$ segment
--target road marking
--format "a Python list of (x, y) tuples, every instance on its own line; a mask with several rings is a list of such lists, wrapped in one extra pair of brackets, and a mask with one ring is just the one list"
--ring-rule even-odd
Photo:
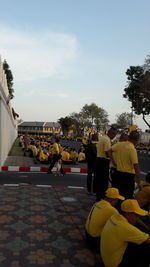
[(143, 175), (146, 175), (148, 173), (144, 172), (141, 171), (142, 176)]
[(28, 178), (28, 176), (26, 175), (21, 175), (18, 177), (23, 178)]
[(67, 186), (68, 188), (77, 189), (84, 189), (84, 187), (72, 186)]

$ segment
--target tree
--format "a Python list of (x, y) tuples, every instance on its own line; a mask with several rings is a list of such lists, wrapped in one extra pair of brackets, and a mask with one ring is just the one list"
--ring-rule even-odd
[(150, 114), (150, 83), (149, 85), (150, 77), (150, 72), (145, 70), (147, 69), (145, 67), (137, 66), (130, 66), (129, 70), (128, 68), (126, 72), (126, 73), (128, 81), (128, 85), (124, 90), (125, 94), (124, 92), (123, 97), (127, 98), (132, 104), (131, 109), (136, 113), (134, 114), (141, 115), (142, 113), (142, 117), (145, 123), (150, 127), (150, 125), (146, 120), (145, 116)]
[(85, 117), (83, 113), (84, 112), (75, 113), (74, 111), (70, 116), (72, 120), (72, 129), (73, 129), (76, 136), (82, 136), (85, 128), (88, 127), (90, 127), (91, 124), (90, 123)]
[(118, 126), (118, 128), (119, 128), (123, 129), (128, 127), (128, 126), (132, 124), (132, 115), (131, 113), (123, 112), (125, 113), (117, 114), (117, 118), (116, 122)]
[(93, 127), (94, 125), (95, 123), (95, 125), (97, 129), (97, 130), (101, 128), (101, 127), (105, 125), (105, 127), (108, 123), (108, 115), (106, 111), (102, 108), (98, 107), (95, 103), (91, 103), (90, 105), (84, 105), (81, 111), (83, 113), (83, 117), (87, 119), (89, 121), (90, 127)]
[(63, 135), (67, 135), (69, 130), (72, 125), (72, 123), (73, 123), (71, 118), (67, 116), (63, 118), (62, 116), (58, 121), (60, 123), (62, 131), (63, 131)]
[(13, 76), (8, 64), (6, 60), (4, 60), (3, 64), (3, 68), (6, 75), (6, 78), (9, 92), (10, 98), (11, 99), (14, 97), (13, 92), (14, 94), (13, 83)]

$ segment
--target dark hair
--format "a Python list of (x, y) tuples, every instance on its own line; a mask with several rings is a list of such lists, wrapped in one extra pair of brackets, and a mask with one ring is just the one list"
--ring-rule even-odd
[(57, 137), (55, 141), (58, 143), (60, 142), (60, 139), (58, 138)]
[(138, 131), (132, 131), (129, 135), (129, 139), (131, 140), (138, 141), (140, 137), (140, 135)]

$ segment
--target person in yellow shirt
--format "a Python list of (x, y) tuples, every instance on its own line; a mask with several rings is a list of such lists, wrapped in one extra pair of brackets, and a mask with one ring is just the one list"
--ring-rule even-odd
[(146, 176), (145, 181), (143, 181), (142, 185), (142, 189), (138, 192), (134, 194), (135, 199), (137, 200), (141, 208), (142, 208), (148, 211), (150, 210), (150, 171)]
[(117, 130), (113, 127), (111, 127), (108, 131), (106, 135), (100, 137), (98, 142), (96, 146), (97, 150), (96, 164), (94, 176), (95, 177), (96, 191), (96, 201), (98, 201), (104, 198), (105, 194), (105, 190), (106, 191), (108, 187), (109, 175), (109, 166), (110, 160), (107, 152), (111, 147), (111, 140), (114, 139), (117, 133)]
[(144, 216), (148, 214), (148, 212), (140, 208), (139, 204), (138, 204), (137, 200), (133, 199), (127, 199), (122, 202), (121, 206), (122, 214), (117, 213), (111, 216), (106, 223), (102, 231), (100, 247), (101, 255), (105, 267), (126, 267), (130, 266), (134, 267), (148, 267), (150, 263), (150, 259), (149, 255), (150, 249), (150, 235), (138, 229), (135, 225), (138, 220), (139, 215)]
[[(58, 163), (59, 157), (59, 156), (61, 153), (60, 139), (58, 138), (57, 137), (54, 143), (51, 151), (52, 155), (52, 159), (50, 165), (48, 169), (48, 172), (46, 173), (50, 174), (52, 173), (52, 169), (54, 166), (57, 161)], [(62, 168), (61, 166), (61, 174), (65, 174), (65, 173)]]
[(118, 201), (118, 199), (123, 200), (124, 200), (124, 197), (120, 195), (118, 189), (116, 188), (108, 188), (105, 193), (105, 199), (95, 203), (91, 209), (86, 221), (85, 228), (86, 240), (89, 247), (90, 248), (99, 252), (100, 248), (100, 239), (102, 230), (106, 222), (113, 214), (118, 213), (117, 209), (115, 207)]
[(136, 180), (139, 185), (140, 177), (140, 173), (138, 159), (137, 152), (135, 146), (137, 143), (139, 139), (139, 133), (136, 131), (132, 131), (129, 135), (128, 141), (123, 142), (119, 142), (112, 146), (112, 147), (108, 152), (109, 156), (113, 161), (113, 158), (112, 153), (115, 152), (116, 168), (117, 169), (116, 173), (115, 184), (112, 185), (116, 187), (119, 189), (120, 194), (124, 196), (126, 199), (129, 198), (133, 198), (134, 188), (135, 182)]
[(81, 146), (80, 151), (78, 155), (78, 162), (83, 163), (87, 162), (86, 161), (85, 153), (84, 152), (84, 148), (82, 147)]

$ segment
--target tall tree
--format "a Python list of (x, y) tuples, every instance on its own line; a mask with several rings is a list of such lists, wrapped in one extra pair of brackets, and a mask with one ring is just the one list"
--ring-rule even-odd
[(138, 66), (130, 66), (129, 70), (128, 68), (126, 72), (126, 73), (128, 81), (128, 85), (124, 90), (125, 94), (124, 92), (123, 97), (127, 98), (131, 103), (132, 105), (131, 107), (135, 113), (135, 114), (140, 115), (142, 114), (142, 117), (145, 123), (150, 127), (150, 125), (147, 121), (145, 117), (145, 116), (150, 114), (150, 86), (149, 82), (150, 76), (150, 72), (145, 70), (144, 67)]
[(91, 127), (93, 127), (95, 123), (97, 129), (101, 128), (99, 127), (105, 125), (108, 123), (108, 116), (107, 112), (103, 109), (99, 107), (94, 103), (92, 103), (89, 105), (87, 104), (83, 106), (82, 110), (80, 111), (82, 112), (84, 117), (88, 120), (91, 125)]
[(14, 94), (13, 83), (13, 76), (9, 66), (6, 60), (4, 60), (3, 64), (3, 68), (5, 72), (7, 81), (8, 88), (10, 97), (11, 100), (14, 96), (13, 92)]
[(131, 113), (123, 112), (125, 113), (117, 114), (117, 118), (116, 122), (118, 126), (118, 128), (124, 129), (125, 128), (129, 127), (132, 123), (132, 115)]
[(60, 123), (63, 134), (63, 135), (67, 135), (69, 130), (70, 130), (71, 127), (73, 122), (71, 118), (67, 116), (63, 118), (62, 116), (58, 121)]

